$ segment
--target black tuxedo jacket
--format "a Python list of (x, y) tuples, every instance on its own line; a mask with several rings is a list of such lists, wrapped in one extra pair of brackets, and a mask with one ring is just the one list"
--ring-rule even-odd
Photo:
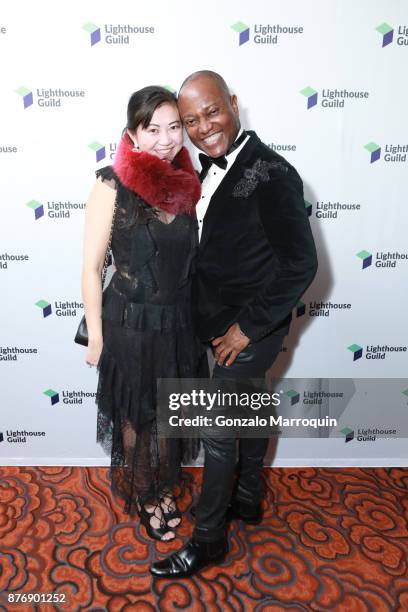
[(282, 157), (263, 144), (254, 132), (248, 131), (250, 136), (212, 197), (204, 219), (193, 289), (195, 317), (198, 335), (204, 341), (222, 335), (234, 322), (238, 322), (243, 331), (254, 343), (270, 333), (287, 334), (292, 310), (315, 276), (317, 265), (315, 246), (304, 204), (302, 182), (296, 170)]

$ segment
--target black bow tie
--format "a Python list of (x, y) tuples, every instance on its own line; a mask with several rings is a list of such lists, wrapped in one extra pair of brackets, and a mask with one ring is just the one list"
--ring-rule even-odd
[(223, 170), (227, 169), (228, 161), (226, 156), (233, 152), (245, 139), (247, 134), (244, 130), (241, 135), (234, 142), (230, 147), (225, 155), (216, 158), (210, 157), (203, 153), (199, 153), (199, 158), (202, 168), (200, 176), (201, 180), (203, 180), (207, 174), (209, 169), (213, 163), (215, 164)]
[(203, 153), (199, 153), (199, 158), (202, 168), (202, 173), (208, 174), (207, 173), (212, 164), (216, 165), (220, 168), (224, 170), (227, 168), (228, 163), (227, 159), (225, 155), (215, 158), (210, 157)]

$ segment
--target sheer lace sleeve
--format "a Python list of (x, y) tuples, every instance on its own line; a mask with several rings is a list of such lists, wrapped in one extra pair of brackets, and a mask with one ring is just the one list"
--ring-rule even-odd
[(113, 189), (116, 190), (118, 181), (117, 177), (113, 170), (112, 166), (106, 166), (95, 171), (97, 179), (99, 179)]

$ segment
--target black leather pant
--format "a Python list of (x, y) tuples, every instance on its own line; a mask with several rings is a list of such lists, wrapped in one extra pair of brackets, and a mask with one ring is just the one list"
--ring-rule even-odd
[[(226, 512), (231, 499), (234, 483), (235, 472), (237, 467), (237, 481), (235, 487), (235, 499), (250, 503), (259, 503), (262, 495), (261, 471), (269, 440), (262, 438), (243, 438), (238, 440), (238, 463), (236, 467), (236, 453), (237, 439), (231, 438), (210, 437), (205, 434), (202, 438), (205, 456), (203, 479), (201, 493), (196, 509), (196, 523), (193, 535), (195, 539), (203, 541), (214, 541), (225, 536), (225, 522)], [(277, 357), (282, 346), (283, 335), (270, 335), (258, 342), (249, 345), (238, 356), (233, 364), (229, 367), (214, 365), (213, 377), (237, 381), (250, 378), (263, 378)]]

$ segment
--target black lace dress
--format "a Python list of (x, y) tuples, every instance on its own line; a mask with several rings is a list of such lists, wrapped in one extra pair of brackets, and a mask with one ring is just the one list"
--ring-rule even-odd
[(156, 424), (156, 391), (158, 378), (196, 377), (199, 350), (192, 323), (190, 297), (192, 268), (197, 246), (195, 218), (187, 215), (178, 215), (169, 223), (164, 222), (159, 213), (121, 183), (110, 165), (97, 171), (97, 175), (117, 191), (117, 206), (112, 238), (112, 250), (116, 270), (103, 296), (103, 349), (98, 366), (99, 376), (97, 395), (98, 412), (97, 439), (111, 455), (111, 471), (112, 491), (125, 500), (125, 512), (132, 514), (137, 512), (137, 504), (153, 503), (182, 484), (181, 460), (188, 461), (197, 457), (197, 443), (193, 441), (158, 438)]

